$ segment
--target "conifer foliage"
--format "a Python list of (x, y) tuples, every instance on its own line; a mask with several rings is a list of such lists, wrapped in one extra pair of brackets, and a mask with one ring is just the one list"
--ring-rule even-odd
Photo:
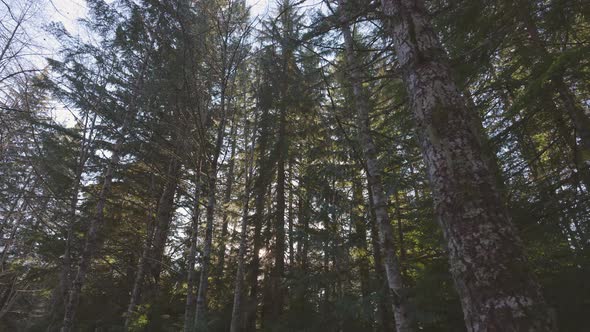
[[(0, 331), (341, 331), (469, 331), (586, 331), (590, 323), (590, 200), (590, 6), (586, 1), (380, 0), (271, 0), (268, 13), (253, 15), (250, 0), (84, 0), (89, 14), (78, 22), (88, 34), (74, 34), (58, 22), (43, 22), (43, 0), (0, 0)], [(59, 53), (42, 60), (32, 37), (40, 25), (57, 42)]]

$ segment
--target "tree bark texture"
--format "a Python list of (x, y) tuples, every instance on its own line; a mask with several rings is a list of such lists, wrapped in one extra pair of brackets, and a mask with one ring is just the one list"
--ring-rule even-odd
[(227, 239), (229, 218), (227, 210), (227, 206), (230, 202), (231, 198), (234, 180), (235, 157), (237, 140), (236, 135), (237, 125), (233, 123), (230, 137), (231, 141), (231, 147), (230, 158), (228, 162), (228, 169), (226, 177), (226, 186), (224, 194), (222, 208), (223, 206), (222, 225), (219, 242), (218, 253), (218, 260), (216, 270), (217, 279), (216, 287), (219, 291), (223, 287), (224, 281), (223, 273), (225, 265), (225, 259), (226, 243)]
[(162, 191), (158, 200), (157, 208), (153, 226), (153, 231), (148, 232), (139, 262), (129, 303), (125, 319), (125, 328), (128, 328), (131, 323), (135, 310), (141, 299), (141, 295), (144, 284), (144, 278), (147, 271), (149, 269), (157, 285), (162, 267), (162, 262), (165, 246), (168, 236), (168, 232), (173, 213), (174, 205), (174, 198), (178, 186), (180, 167), (180, 161), (173, 157), (170, 162), (165, 177), (165, 182)]
[(260, 272), (260, 261), (259, 252), (262, 247), (262, 225), (264, 221), (265, 199), (269, 182), (271, 178), (267, 175), (272, 171), (271, 158), (266, 156), (268, 144), (268, 137), (270, 129), (268, 125), (269, 119), (266, 109), (261, 116), (260, 123), (261, 128), (258, 147), (259, 155), (257, 162), (258, 173), (253, 186), (254, 196), (254, 214), (252, 217), (252, 223), (254, 227), (254, 232), (252, 242), (252, 260), (250, 263), (248, 274), (246, 278), (249, 286), (248, 302), (245, 311), (246, 331), (255, 331), (258, 307), (258, 276)]
[(382, 6), (388, 22), (399, 64), (404, 74), (404, 79), (415, 119), (423, 156), (433, 191), (434, 208), (448, 245), (451, 272), (462, 304), (466, 326), (469, 332), (482, 331), (555, 331), (553, 318), (544, 300), (539, 286), (527, 265), (520, 239), (508, 213), (488, 160), (481, 142), (479, 129), (472, 126), (471, 116), (466, 99), (462, 96), (452, 78), (446, 55), (430, 22), (426, 8), (421, 0), (382, 0)]
[[(360, 62), (354, 54), (354, 41), (347, 22), (347, 17), (343, 14), (342, 21), (342, 30), (345, 42), (345, 51), (354, 100), (354, 105), (357, 112), (361, 144), (366, 163), (367, 178), (374, 202), (374, 209), (379, 230), (380, 246), (383, 254), (385, 270), (388, 282), (393, 298), (393, 308), (397, 332), (412, 332), (414, 324), (408, 302), (407, 292), (404, 288), (399, 261), (396, 253), (394, 232), (387, 208), (387, 200), (382, 186), (381, 171), (377, 161), (377, 150), (370, 133), (368, 94), (362, 88), (361, 74), (359, 66)], [(341, 1), (341, 6), (345, 5), (345, 1)]]
[(226, 116), (224, 106), (224, 95), (222, 94), (221, 105), (222, 119), (217, 131), (216, 141), (208, 163), (207, 182), (207, 196), (208, 194), (206, 209), (206, 224), (204, 244), (201, 271), (196, 302), (195, 318), (194, 325), (197, 330), (207, 330), (207, 325), (206, 315), (207, 307), (207, 294), (209, 286), (209, 272), (211, 260), (213, 232), (213, 225), (215, 217), (216, 199), (216, 190), (218, 167), (218, 160), (223, 142), (226, 120)]
[(192, 332), (193, 328), (195, 310), (196, 300), (196, 295), (194, 291), (196, 278), (195, 267), (197, 251), (197, 241), (200, 216), (201, 177), (201, 162), (198, 162), (197, 173), (195, 177), (195, 195), (193, 205), (192, 217), (189, 242), (190, 240), (187, 262), (187, 296), (185, 304), (184, 323), (184, 332)]
[[(238, 263), (235, 282), (230, 332), (238, 332), (242, 330), (243, 326), (243, 309), (242, 300), (244, 296), (245, 257), (248, 243), (247, 242), (248, 220), (251, 183), (251, 181), (253, 174), (254, 144), (255, 140), (253, 137), (252, 142), (252, 146), (248, 152), (247, 150), (245, 177), (245, 187), (243, 201), (242, 218), (240, 228), (240, 241), (237, 262)], [(247, 120), (245, 120), (246, 124), (246, 127), (244, 131), (246, 149), (248, 149), (248, 144), (249, 130)], [(256, 123), (254, 127), (254, 133), (256, 130)]]
[(115, 169), (119, 163), (123, 146), (125, 141), (125, 136), (135, 117), (136, 111), (135, 107), (132, 105), (124, 120), (119, 136), (114, 144), (110, 160), (106, 170), (102, 186), (98, 195), (95, 215), (90, 221), (86, 235), (86, 239), (79, 263), (76, 276), (72, 283), (67, 301), (65, 306), (64, 317), (62, 323), (61, 332), (69, 332), (72, 330), (78, 304), (82, 288), (86, 280), (86, 276), (96, 249), (97, 244), (98, 234), (104, 222), (104, 212), (107, 198), (110, 193)]
[(152, 277), (157, 285), (158, 284), (162, 267), (162, 261), (166, 243), (168, 238), (169, 230), (174, 208), (174, 200), (179, 180), (181, 165), (180, 161), (176, 158), (172, 157), (165, 176), (165, 181), (162, 192), (158, 202), (152, 246), (149, 259), (146, 263), (148, 264)]

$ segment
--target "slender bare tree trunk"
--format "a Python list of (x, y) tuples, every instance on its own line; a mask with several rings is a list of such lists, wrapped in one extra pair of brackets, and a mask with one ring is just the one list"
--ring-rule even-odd
[(249, 287), (248, 303), (245, 311), (246, 331), (255, 331), (258, 307), (258, 295), (259, 289), (258, 280), (258, 276), (260, 272), (260, 261), (259, 252), (262, 247), (262, 238), (261, 240), (262, 224), (264, 221), (264, 206), (267, 189), (270, 178), (268, 175), (272, 170), (270, 158), (266, 157), (269, 131), (268, 122), (269, 122), (267, 110), (261, 115), (260, 124), (261, 130), (258, 147), (259, 151), (259, 156), (257, 161), (258, 173), (253, 186), (254, 196), (254, 214), (252, 218), (252, 223), (254, 227), (254, 232), (252, 242), (252, 261), (250, 262), (247, 280)]
[(3, 249), (2, 254), (0, 260), (0, 271), (4, 272), (7, 259), (13, 244), (17, 232), (23, 218), (23, 214), (19, 213), (18, 217), (14, 220), (9, 234), (9, 238), (3, 243)]
[(258, 295), (259, 289), (258, 280), (258, 276), (260, 272), (260, 260), (259, 253), (262, 246), (262, 241), (261, 237), (264, 207), (264, 199), (266, 191), (266, 185), (265, 180), (261, 180), (265, 175), (258, 175), (257, 183), (254, 185), (255, 197), (255, 212), (253, 217), (254, 231), (252, 242), (252, 260), (249, 267), (248, 284), (250, 288), (248, 298), (248, 305), (246, 309), (246, 313), (247, 331), (255, 331), (258, 307)]
[[(205, 236), (199, 284), (196, 302), (195, 318), (194, 323), (195, 328), (199, 331), (206, 329), (206, 317), (207, 295), (209, 283), (209, 269), (211, 257), (214, 215), (215, 209), (215, 200), (216, 174), (217, 169), (216, 165), (211, 165), (208, 174), (207, 190), (208, 196), (206, 210), (206, 217)], [(212, 164), (216, 164), (216, 162), (212, 162)]]
[(62, 323), (61, 332), (70, 332), (72, 329), (82, 287), (86, 280), (86, 275), (90, 266), (96, 248), (98, 233), (104, 222), (104, 212), (106, 201), (111, 189), (115, 168), (118, 166), (121, 155), (122, 148), (125, 141), (125, 136), (134, 119), (137, 110), (135, 106), (131, 106), (131, 110), (126, 115), (119, 135), (113, 148), (110, 160), (106, 170), (102, 186), (98, 196), (95, 215), (91, 220), (86, 235), (86, 239), (80, 260), (76, 276), (69, 291), (69, 296), (65, 306), (64, 318)]
[(355, 260), (355, 265), (358, 265), (359, 271), (360, 287), (362, 300), (363, 316), (363, 320), (365, 321), (373, 322), (373, 309), (370, 297), (370, 284), (369, 261), (367, 242), (367, 237), (366, 220), (362, 209), (363, 201), (362, 187), (357, 178), (354, 178), (352, 184), (352, 195), (351, 222), (354, 230), (353, 237), (354, 241), (352, 244), (360, 251), (360, 257)]
[(372, 193), (368, 189), (368, 203), (370, 215), (370, 228), (371, 242), (373, 249), (372, 253), (374, 264), (375, 274), (377, 286), (377, 293), (380, 294), (377, 305), (377, 316), (378, 330), (380, 331), (387, 332), (394, 331), (395, 327), (392, 311), (391, 296), (390, 292), (383, 292), (383, 290), (389, 289), (388, 282), (386, 276), (381, 252), (379, 242), (379, 237)]
[(195, 195), (192, 216), (192, 223), (190, 233), (190, 243), (187, 262), (187, 296), (185, 305), (184, 324), (184, 332), (192, 332), (193, 328), (196, 300), (196, 296), (194, 289), (196, 276), (195, 275), (195, 266), (197, 250), (198, 226), (199, 226), (200, 208), (201, 180), (201, 175), (200, 177), (202, 163), (200, 161), (197, 169), (197, 173), (195, 181)]
[[(296, 249), (296, 256), (295, 258), (296, 264), (291, 266), (292, 272), (296, 276), (300, 276), (300, 285), (293, 288), (293, 294), (289, 304), (290, 311), (302, 316), (306, 316), (308, 312), (314, 310), (308, 303), (307, 293), (309, 289), (308, 284), (308, 258), (309, 215), (311, 210), (310, 205), (309, 198), (306, 187), (306, 176), (300, 173), (297, 177), (298, 183), (296, 192), (297, 202), (296, 210), (297, 216), (297, 231), (293, 233)], [(303, 331), (310, 324), (303, 320), (293, 327)], [(302, 168), (301, 170), (302, 173), (306, 171)]]
[(483, 145), (479, 128), (473, 126), (473, 116), (466, 100), (454, 83), (446, 56), (432, 27), (426, 8), (421, 0), (382, 0), (383, 11), (388, 19), (388, 30), (393, 38), (397, 58), (404, 77), (416, 123), (423, 155), (431, 183), (436, 214), (448, 244), (451, 271), (463, 308), (467, 331), (556, 331), (554, 319), (542, 296), (540, 288), (528, 266), (520, 239), (508, 213), (489, 162), (490, 158)]
[[(389, 287), (393, 295), (393, 308), (397, 332), (412, 332), (414, 324), (408, 302), (408, 298), (403, 283), (400, 266), (396, 252), (394, 234), (387, 208), (388, 202), (382, 186), (381, 171), (377, 163), (377, 150), (370, 133), (368, 97), (362, 86), (360, 66), (361, 62), (354, 54), (354, 41), (347, 22), (345, 14), (342, 18), (342, 30), (345, 42), (345, 49), (350, 78), (358, 119), (361, 143), (366, 163), (367, 178), (374, 202), (374, 207), (377, 223), (379, 227), (380, 245), (384, 258), (384, 264)], [(341, 0), (341, 7), (346, 3)]]
[(119, 164), (124, 144), (126, 140), (126, 136), (132, 125), (139, 110), (138, 97), (143, 88), (143, 83), (147, 68), (149, 57), (147, 56), (142, 61), (140, 73), (132, 89), (133, 93), (118, 136), (113, 147), (111, 156), (105, 172), (103, 183), (98, 195), (95, 215), (90, 221), (83, 250), (79, 262), (76, 276), (69, 290), (69, 294), (64, 311), (64, 317), (62, 323), (61, 332), (69, 332), (72, 330), (82, 288), (86, 280), (86, 276), (96, 249), (98, 236), (100, 229), (104, 223), (104, 212), (107, 198), (110, 193), (115, 169)]
[(295, 265), (295, 251), (294, 242), (295, 244), (294, 235), (294, 223), (293, 225), (294, 220), (293, 199), (294, 199), (293, 190), (291, 187), (292, 185), (294, 173), (293, 168), (293, 162), (290, 158), (289, 166), (287, 183), (289, 188), (288, 201), (288, 230), (289, 262), (289, 268), (292, 269)]
[(166, 178), (163, 189), (158, 201), (156, 213), (153, 226), (153, 234), (148, 234), (142, 251), (142, 255), (139, 261), (132, 291), (125, 318), (125, 328), (127, 329), (131, 323), (136, 306), (140, 303), (144, 282), (144, 277), (148, 267), (157, 285), (159, 280), (165, 243), (168, 237), (168, 231), (173, 214), (174, 202), (174, 198), (178, 185), (180, 166), (178, 158), (172, 157), (165, 176)]
[[(251, 181), (253, 174), (254, 147), (255, 139), (253, 134), (252, 144), (250, 150), (247, 154), (246, 159), (245, 184), (244, 189), (243, 206), (240, 233), (240, 239), (239, 250), (237, 260), (238, 265), (236, 274), (231, 323), (230, 328), (230, 332), (238, 332), (242, 330), (243, 309), (242, 300), (244, 292), (245, 258), (247, 247), (247, 238), (249, 206), (250, 197)], [(246, 118), (245, 120), (246, 123), (244, 132), (245, 142), (245, 149), (248, 149), (249, 125)], [(256, 133), (256, 121), (255, 121), (253, 133)]]
[(126, 312), (124, 325), (124, 329), (128, 331), (137, 303), (139, 303), (141, 288), (143, 284), (147, 263), (146, 262), (149, 258), (149, 254), (153, 237), (153, 229), (155, 222), (153, 219), (153, 210), (150, 203), (150, 205), (147, 218), (148, 222), (145, 241), (143, 247), (141, 256), (137, 265), (137, 270), (132, 290), (129, 304)]
[(169, 230), (174, 208), (174, 201), (179, 179), (181, 166), (180, 161), (174, 156), (172, 156), (165, 176), (165, 181), (161, 195), (159, 198), (154, 231), (153, 240), (148, 261), (145, 262), (149, 268), (156, 285), (159, 283), (159, 279), (162, 268), (162, 261), (166, 243), (168, 238)]
[[(60, 310), (67, 299), (69, 290), (71, 286), (72, 262), (72, 241), (75, 236), (74, 228), (78, 203), (78, 197), (80, 193), (82, 176), (85, 170), (86, 163), (90, 154), (90, 141), (93, 137), (96, 125), (97, 114), (95, 113), (90, 121), (90, 114), (85, 115), (84, 125), (80, 144), (78, 157), (70, 200), (67, 220), (66, 241), (62, 262), (58, 287), (53, 291), (49, 318), (50, 322), (47, 327), (47, 332), (55, 329), (54, 324), (60, 314)], [(99, 104), (102, 99), (98, 99)]]
[(78, 203), (78, 197), (80, 192), (82, 176), (90, 153), (90, 149), (88, 140), (91, 140), (95, 129), (97, 116), (95, 113), (90, 124), (90, 130), (87, 136), (89, 115), (87, 114), (85, 118), (85, 123), (79, 153), (70, 201), (68, 216), (67, 227), (66, 242), (60, 275), (60, 280), (57, 292), (58, 297), (54, 297), (52, 308), (53, 313), (65, 300), (71, 283), (71, 254), (72, 241), (74, 236), (74, 228)]
[(286, 125), (286, 109), (281, 110), (279, 125), (279, 135), (276, 148), (277, 154), (276, 207), (274, 218), (274, 225), (275, 241), (271, 248), (274, 259), (274, 264), (270, 272), (270, 297), (265, 300), (270, 315), (267, 318), (270, 324), (276, 324), (283, 310), (284, 298), (284, 289), (283, 285), (285, 250), (285, 219), (286, 201), (285, 197), (286, 175), (285, 165), (288, 153), (288, 147)]
[(231, 148), (230, 157), (226, 179), (226, 186), (222, 205), (223, 209), (221, 235), (220, 235), (218, 253), (218, 259), (216, 271), (217, 278), (216, 287), (219, 291), (223, 285), (224, 278), (223, 277), (223, 273), (225, 265), (225, 256), (229, 217), (227, 211), (227, 206), (230, 202), (233, 188), (234, 177), (235, 159), (236, 148), (237, 140), (236, 135), (237, 125), (233, 123), (230, 135), (231, 142)]
[(206, 330), (207, 322), (206, 318), (207, 304), (207, 295), (209, 284), (209, 272), (212, 248), (213, 228), (213, 224), (215, 216), (217, 172), (218, 172), (218, 160), (223, 142), (226, 121), (225, 106), (225, 98), (222, 92), (221, 103), (222, 120), (218, 127), (216, 140), (211, 158), (208, 163), (207, 186), (207, 192), (208, 196), (206, 210), (206, 222), (205, 237), (200, 278), (198, 292), (196, 301), (195, 320), (194, 327), (198, 330)]
[(242, 305), (243, 289), (244, 281), (243, 283), (245, 268), (245, 257), (247, 246), (247, 221), (249, 209), (249, 195), (247, 190), (244, 194), (244, 198), (240, 234), (240, 243), (237, 261), (238, 265), (237, 270), (234, 290), (234, 294), (230, 332), (236, 332), (241, 331), (242, 327), (241, 321), (242, 317)]

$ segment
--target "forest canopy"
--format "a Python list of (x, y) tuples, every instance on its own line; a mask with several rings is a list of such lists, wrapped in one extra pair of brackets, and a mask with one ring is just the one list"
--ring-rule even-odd
[[(0, 0), (0, 331), (208, 331), (551, 332), (584, 332), (590, 325), (590, 5), (584, 0), (271, 0), (264, 13), (260, 3), (243, 0), (85, 0), (86, 14), (75, 23), (86, 33), (45, 15), (55, 3), (49, 0)], [(39, 34), (58, 51), (45, 53), (37, 42)]]

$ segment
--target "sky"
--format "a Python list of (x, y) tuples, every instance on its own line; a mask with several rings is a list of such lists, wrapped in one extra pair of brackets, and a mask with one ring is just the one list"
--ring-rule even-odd
[(60, 21), (69, 29), (75, 30), (76, 24), (77, 19), (85, 16), (87, 11), (86, 5), (84, 0), (50, 0), (47, 6), (47, 10), (51, 13), (50, 18), (54, 21)]
[(266, 13), (268, 13), (270, 5), (268, 0), (246, 0), (247, 4), (252, 7), (251, 8), (251, 15), (252, 17), (261, 16), (265, 16)]

